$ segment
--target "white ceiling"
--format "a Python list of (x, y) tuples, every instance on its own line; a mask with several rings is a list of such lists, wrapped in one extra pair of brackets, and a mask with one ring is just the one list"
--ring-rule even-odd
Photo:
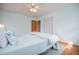
[(1, 4), (0, 5), (0, 9), (3, 10), (7, 10), (8, 11), (20, 13), (26, 15), (39, 17), (50, 13), (52, 12), (53, 13), (58, 10), (66, 6), (68, 6), (72, 4), (64, 3), (38, 3), (37, 5), (41, 6), (40, 7), (39, 11), (36, 13), (34, 13), (30, 12), (27, 6), (31, 4), (29, 3), (3, 3)]

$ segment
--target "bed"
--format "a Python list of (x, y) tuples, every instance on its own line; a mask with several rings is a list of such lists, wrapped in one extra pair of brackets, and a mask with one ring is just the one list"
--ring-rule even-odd
[(9, 45), (8, 46), (4, 48), (0, 48), (0, 55), (37, 55), (42, 53), (46, 51), (51, 45), (49, 43), (48, 39), (43, 38), (35, 35), (30, 34), (20, 37), (18, 37), (16, 38), (17, 42), (17, 44), (13, 46)]

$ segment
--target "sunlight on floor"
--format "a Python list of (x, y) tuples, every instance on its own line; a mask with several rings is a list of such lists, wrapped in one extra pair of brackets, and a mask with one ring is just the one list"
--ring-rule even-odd
[(69, 42), (65, 48), (71, 49), (73, 45), (73, 42), (70, 42), (70, 44)]

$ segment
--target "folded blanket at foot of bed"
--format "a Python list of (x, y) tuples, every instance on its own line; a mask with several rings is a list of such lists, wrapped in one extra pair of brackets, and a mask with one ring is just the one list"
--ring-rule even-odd
[(58, 43), (57, 43), (59, 39), (57, 36), (58, 35), (44, 33), (38, 32), (32, 32), (33, 35), (36, 35), (43, 38), (48, 39), (50, 43), (53, 47), (55, 49), (59, 49), (59, 47), (60, 47)]

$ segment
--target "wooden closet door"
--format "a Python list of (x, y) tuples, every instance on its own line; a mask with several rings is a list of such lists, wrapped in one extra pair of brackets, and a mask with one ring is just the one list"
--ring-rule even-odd
[(40, 21), (38, 21), (32, 20), (32, 32), (40, 32)]
[(32, 32), (36, 32), (37, 30), (36, 26), (37, 27), (36, 25), (36, 21), (32, 20)]
[(37, 31), (40, 32), (40, 21), (37, 21)]

